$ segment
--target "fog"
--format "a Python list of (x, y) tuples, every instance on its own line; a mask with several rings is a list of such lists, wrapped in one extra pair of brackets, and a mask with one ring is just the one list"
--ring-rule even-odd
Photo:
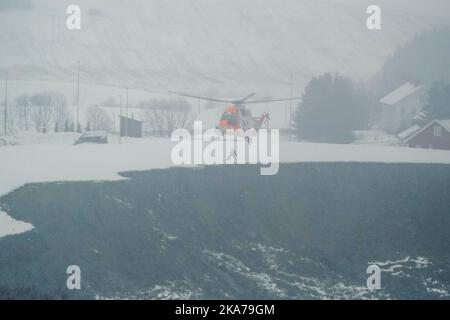
[[(381, 66), (386, 57), (419, 33), (447, 25), (450, 18), (448, 1), (377, 1), (382, 11), (382, 30), (372, 31), (366, 27), (368, 1), (347, 1), (249, 0), (245, 1), (231, 0), (210, 1), (204, 0), (183, 1), (179, 0), (125, 1), (85, 0), (77, 2), (81, 10), (81, 30), (68, 30), (66, 9), (72, 1), (23, 0), (19, 1), (4, 1), (0, 11), (1, 29), (0, 69), (8, 69), (10, 80), (21, 80), (10, 90), (19, 90), (18, 85), (29, 91), (30, 81), (35, 81), (32, 86), (49, 86), (66, 90), (62, 83), (73, 83), (76, 79), (77, 60), (81, 62), (82, 84), (124, 86), (154, 93), (165, 93), (169, 90), (186, 90), (202, 93), (212, 92), (226, 96), (237, 96), (253, 90), (264, 96), (287, 94), (292, 83), (299, 89), (313, 76), (326, 72), (336, 72), (361, 80), (371, 77)], [(104, 96), (98, 89), (89, 91), (88, 96), (97, 95)]]
[(450, 205), (450, 4), (449, 0), (263, 0), (76, 0), (0, 0), (0, 299), (449, 299), (450, 293), (449, 209)]

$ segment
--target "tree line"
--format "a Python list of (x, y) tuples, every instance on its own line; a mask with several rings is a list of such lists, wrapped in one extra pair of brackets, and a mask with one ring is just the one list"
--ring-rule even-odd
[[(302, 95), (302, 99), (295, 111), (293, 116), (292, 127), (298, 139), (315, 142), (348, 143), (353, 141), (353, 131), (369, 129), (375, 124), (376, 114), (380, 111), (378, 101), (380, 97), (374, 96), (366, 86), (356, 84), (350, 79), (338, 74), (326, 74), (313, 78), (306, 86)], [(440, 81), (435, 81), (427, 90), (422, 111), (415, 119), (416, 124), (422, 126), (435, 119), (450, 119), (450, 84)]]
[[(11, 133), (18, 131), (33, 131), (43, 133), (52, 132), (77, 132), (103, 130), (109, 132), (117, 131), (113, 117), (114, 112), (107, 112), (108, 108), (119, 108), (120, 104), (115, 103), (113, 98), (105, 99), (105, 108), (95, 104), (88, 107), (84, 111), (83, 123), (76, 123), (74, 107), (69, 107), (65, 95), (57, 91), (46, 91), (33, 94), (21, 94), (15, 97), (13, 105), (8, 110), (8, 128)], [(140, 115), (144, 123), (144, 130), (147, 134), (157, 136), (169, 136), (176, 128), (188, 128), (192, 123), (191, 106), (186, 99), (155, 99), (143, 101), (138, 104)]]
[(370, 129), (376, 122), (376, 115), (380, 112), (379, 101), (383, 96), (396, 89), (407, 82), (420, 83), (427, 91), (422, 112), (416, 118), (416, 124), (423, 125), (435, 119), (450, 119), (450, 28), (440, 29), (417, 36), (408, 43), (398, 48), (393, 55), (388, 57), (378, 73), (370, 80), (362, 84), (356, 83), (351, 79), (338, 74), (325, 73), (310, 80), (302, 94), (302, 100), (298, 105), (294, 113), (291, 125), (298, 139), (317, 142), (348, 143), (353, 140), (353, 131), (358, 130)]
[(73, 116), (74, 112), (68, 106), (66, 96), (57, 91), (47, 91), (33, 94), (21, 94), (15, 97), (14, 102), (14, 107), (9, 114), (8, 127), (13, 131), (17, 130), (22, 131), (34, 131), (42, 133), (46, 133), (50, 131), (59, 132), (77, 132), (99, 130), (111, 131), (113, 127), (113, 120), (108, 113), (98, 106), (89, 106), (85, 112), (86, 125), (84, 126), (80, 123), (76, 124)]
[(68, 109), (66, 97), (62, 93), (55, 91), (50, 91), (48, 92), (43, 92), (30, 95), (26, 94), (21, 94), (16, 97), (14, 101), (15, 111), (10, 119), (10, 127), (16, 129), (28, 131), (33, 128), (35, 131), (44, 133), (53, 130), (58, 132), (64, 129), (67, 131), (74, 131), (72, 119)]
[(292, 126), (298, 139), (315, 142), (348, 143), (353, 140), (353, 131), (365, 129), (369, 127), (371, 120), (371, 114), (374, 109), (374, 100), (367, 92), (364, 86), (355, 84), (351, 79), (338, 74), (326, 73), (310, 80), (303, 92), (301, 101), (294, 112)]

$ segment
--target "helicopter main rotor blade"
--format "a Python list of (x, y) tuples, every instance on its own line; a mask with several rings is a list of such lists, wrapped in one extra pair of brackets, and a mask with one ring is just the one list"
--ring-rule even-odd
[(193, 98), (202, 100), (218, 102), (225, 103), (230, 103), (235, 104), (239, 106), (241, 106), (245, 104), (253, 104), (268, 103), (275, 102), (290, 101), (303, 99), (300, 97), (289, 98), (279, 99), (267, 99), (263, 100), (245, 101), (248, 99), (254, 96), (255, 94), (256, 93), (252, 93), (245, 97), (244, 99), (240, 100), (229, 100), (214, 98), (199, 96), (181, 93), (175, 92), (170, 92), (170, 93), (185, 97)]
[(267, 103), (276, 102), (289, 101), (300, 100), (303, 98), (299, 97), (295, 97), (297, 98), (293, 98), (277, 99), (272, 99), (262, 100), (248, 101), (244, 103), (246, 104), (254, 104)]
[(186, 94), (174, 92), (170, 92), (172, 93), (180, 96), (192, 98), (209, 101), (219, 102), (228, 103), (233, 103), (233, 101), (232, 100), (228, 100), (213, 98), (198, 96)]
[(239, 104), (242, 104), (246, 102), (246, 100), (247, 100), (255, 95), (254, 91), (253, 93), (252, 93), (248, 95), (242, 99), (237, 101)]

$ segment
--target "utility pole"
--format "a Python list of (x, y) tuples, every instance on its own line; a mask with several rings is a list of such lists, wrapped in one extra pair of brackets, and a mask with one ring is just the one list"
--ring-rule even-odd
[(117, 96), (120, 98), (119, 113), (121, 117), (122, 115), (122, 104), (123, 96), (124, 95), (120, 94)]
[(7, 107), (8, 99), (7, 101), (8, 87), (8, 72), (5, 72), (5, 101), (4, 118), (4, 134), (6, 137), (7, 133), (7, 119), (8, 115), (7, 111), (8, 105)]
[(78, 65), (77, 82), (77, 116), (76, 118), (77, 120), (76, 129), (78, 133), (80, 125), (79, 119), (79, 115), (80, 99), (80, 62), (78, 59), (77, 63)]
[(128, 87), (126, 87), (126, 114), (125, 131), (125, 136), (128, 137), (128, 105), (129, 107), (128, 100)]
[(119, 116), (119, 144), (121, 144), (122, 130), (121, 124), (122, 122), (122, 94), (119, 95), (120, 99)]
[(292, 114), (293, 92), (293, 76), (291, 73), (290, 86), (290, 99), (289, 104), (290, 102), (289, 109), (289, 122), (288, 124), (290, 128), (292, 121)]

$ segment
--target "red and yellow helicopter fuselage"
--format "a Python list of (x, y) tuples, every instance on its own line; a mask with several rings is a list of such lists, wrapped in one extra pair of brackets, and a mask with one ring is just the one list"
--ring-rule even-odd
[(263, 114), (259, 117), (252, 117), (250, 110), (244, 107), (232, 104), (227, 107), (224, 111), (221, 117), (219, 124), (219, 129), (223, 132), (228, 129), (235, 130), (241, 129), (245, 131), (250, 129), (254, 129), (259, 130), (264, 122), (268, 114)]

